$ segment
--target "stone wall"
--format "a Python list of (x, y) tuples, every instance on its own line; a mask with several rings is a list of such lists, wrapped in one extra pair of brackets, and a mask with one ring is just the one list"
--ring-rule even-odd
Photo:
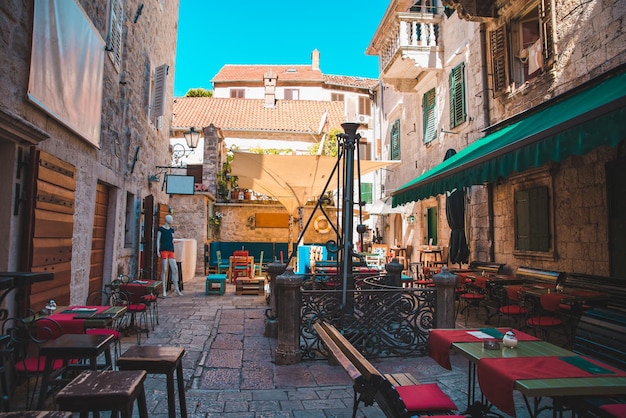
[[(100, 145), (96, 148), (26, 99), (29, 74), (34, 3), (15, 0), (0, 1), (0, 49), (0, 64), (4, 70), (0, 87), (0, 107), (4, 113), (9, 112), (25, 127), (30, 125), (49, 139), (32, 138), (24, 139), (0, 133), (0, 142), (10, 143), (26, 152), (31, 144), (76, 167), (75, 210), (73, 220), (73, 243), (71, 269), (70, 302), (76, 304), (84, 303), (89, 290), (89, 278), (91, 274), (92, 236), (96, 206), (96, 187), (99, 183), (108, 187), (109, 197), (104, 255), (104, 284), (121, 273), (134, 275), (138, 272), (141, 202), (145, 196), (153, 194), (157, 203), (167, 203), (169, 197), (158, 187), (154, 187), (147, 180), (148, 176), (155, 173), (157, 165), (169, 165), (169, 132), (172, 103), (179, 0), (146, 3), (136, 21), (134, 19), (139, 6), (145, 3), (138, 0), (124, 1), (123, 40), (123, 53), (121, 71), (116, 70), (106, 51), (103, 64), (103, 92)], [(161, 64), (169, 65), (165, 94), (164, 118), (158, 127), (149, 120), (154, 69)], [(109, 19), (109, 1), (77, 0), (103, 40), (107, 38)], [(11, 243), (11, 249), (6, 249), (13, 259), (6, 264), (15, 265), (19, 256), (23, 238), (21, 229), (24, 210), (11, 218), (11, 226), (1, 240)], [(135, 218), (133, 224), (135, 229), (127, 232), (134, 238), (130, 246), (125, 241), (127, 194), (134, 196), (131, 212)], [(17, 165), (16, 152), (5, 160), (15, 174)], [(0, 190), (5, 197), (13, 189), (12, 182), (7, 182)]]

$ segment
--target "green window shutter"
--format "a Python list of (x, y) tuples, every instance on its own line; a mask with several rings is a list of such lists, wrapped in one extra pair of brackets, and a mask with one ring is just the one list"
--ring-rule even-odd
[(533, 251), (549, 251), (550, 245), (549, 226), (548, 187), (539, 187), (530, 190), (530, 222), (531, 228), (530, 245)]
[(364, 202), (369, 204), (373, 203), (372, 188), (372, 183), (361, 183), (361, 201), (365, 201)]
[(524, 251), (530, 250), (530, 221), (529, 214), (530, 210), (529, 193), (527, 190), (522, 190), (515, 193), (515, 199), (516, 239), (516, 249)]
[(534, 251), (545, 252), (549, 251), (550, 247), (549, 202), (548, 187), (538, 187), (532, 189), (522, 190), (515, 193), (516, 244), (516, 249), (523, 251)]
[(400, 145), (400, 121), (399, 119), (393, 122), (390, 132), (390, 160), (401, 160)]
[(436, 138), (436, 116), (435, 111), (436, 99), (435, 88), (426, 93), (423, 97), (423, 113), (424, 139), (424, 143), (430, 142)]
[(464, 68), (466, 64), (462, 63), (451, 71), (450, 76), (450, 127), (452, 128), (457, 126), (466, 121), (465, 85)]
[(508, 85), (508, 74), (507, 76), (508, 66), (506, 32), (506, 26), (502, 25), (489, 33), (493, 84), (494, 93), (500, 93), (505, 91)]

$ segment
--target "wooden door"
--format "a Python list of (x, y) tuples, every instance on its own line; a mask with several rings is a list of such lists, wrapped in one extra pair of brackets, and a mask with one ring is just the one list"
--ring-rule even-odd
[(98, 183), (96, 187), (96, 203), (94, 213), (92, 236), (91, 261), (90, 267), (89, 282), (89, 292), (103, 289), (103, 280), (104, 260), (106, 236), (108, 207), (109, 207), (110, 188), (102, 183)]
[(25, 235), (22, 265), (27, 271), (55, 273), (53, 280), (33, 284), (27, 291), (27, 305), (35, 310), (43, 309), (49, 299), (55, 299), (59, 305), (69, 304), (70, 292), (73, 222), (75, 206), (76, 173), (74, 166), (51, 155), (33, 147), (30, 153), (29, 177), (30, 185), (27, 204), (29, 216), (25, 226)]
[(141, 248), (141, 266), (142, 272), (141, 277), (145, 279), (153, 279), (156, 277), (154, 274), (156, 270), (154, 270), (155, 257), (154, 236), (154, 198), (151, 194), (144, 198), (143, 205), (143, 218)]

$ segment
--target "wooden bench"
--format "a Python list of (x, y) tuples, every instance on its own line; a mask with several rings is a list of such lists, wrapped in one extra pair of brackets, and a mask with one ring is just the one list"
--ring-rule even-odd
[(568, 273), (565, 280), (565, 285), (569, 287), (573, 287), (597, 291), (607, 294), (610, 298), (606, 304), (607, 307), (626, 311), (626, 280), (602, 276), (574, 273)]
[(240, 278), (242, 277), (236, 279), (236, 295), (265, 295), (265, 278)]
[(567, 275), (563, 272), (543, 269), (525, 266), (519, 266), (516, 271), (515, 276), (518, 278), (526, 280), (531, 282), (548, 284), (554, 286), (564, 283)]
[(481, 272), (483, 271), (487, 273), (501, 274), (505, 265), (506, 264), (487, 262), (477, 261), (473, 261), (468, 265), (469, 270), (473, 270)]
[(448, 414), (452, 411), (458, 409), (454, 403), (436, 384), (422, 384), (409, 373), (382, 374), (331, 324), (324, 322), (314, 324), (314, 328), (322, 342), (329, 352), (329, 360), (332, 358), (343, 367), (353, 381), (354, 397), (352, 418), (356, 417), (359, 403), (363, 402), (365, 406), (371, 406), (375, 401), (387, 417), (410, 417), (419, 414)]
[[(626, 332), (626, 311), (604, 308), (595, 308), (586, 311), (581, 315), (573, 342), (573, 352), (593, 358), (626, 371)], [(584, 416), (609, 416), (601, 409), (602, 405), (611, 404), (621, 404), (622, 413), (626, 413), (626, 397), (615, 397), (597, 396), (595, 397), (578, 397), (566, 400), (566, 405)]]

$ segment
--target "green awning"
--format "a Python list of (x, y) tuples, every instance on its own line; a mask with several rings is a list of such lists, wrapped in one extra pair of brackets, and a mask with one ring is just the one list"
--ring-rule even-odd
[(491, 182), (516, 172), (522, 172), (531, 167), (539, 167), (551, 161), (559, 162), (573, 155), (582, 155), (601, 145), (614, 147), (626, 137), (626, 72), (605, 80), (576, 94), (551, 102), (540, 110), (519, 119), (469, 145), (450, 158), (397, 189), (392, 195), (392, 206), (396, 206), (444, 193), (453, 189)]

